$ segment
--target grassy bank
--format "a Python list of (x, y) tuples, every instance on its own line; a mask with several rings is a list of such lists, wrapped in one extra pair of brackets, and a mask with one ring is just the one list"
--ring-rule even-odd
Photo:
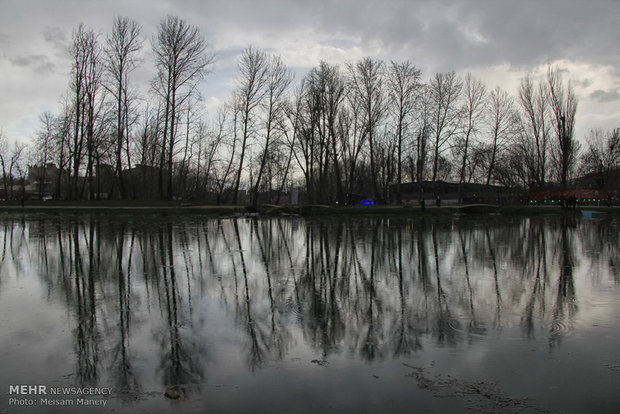
[[(328, 216), (445, 216), (461, 213), (459, 206), (444, 206), (440, 207), (430, 206), (423, 211), (418, 207), (384, 206), (360, 206), (340, 207), (321, 205), (289, 206), (261, 205), (256, 208), (240, 206), (219, 206), (189, 203), (181, 203), (177, 201), (155, 200), (132, 200), (126, 201), (107, 200), (103, 201), (50, 201), (46, 202), (38, 201), (29, 201), (22, 207), (20, 202), (0, 202), (0, 211), (31, 213), (70, 214), (126, 214), (195, 215), (222, 216), (252, 214), (275, 216), (288, 214), (313, 217)], [(512, 215), (571, 215), (580, 214), (580, 209), (600, 211), (612, 215), (620, 215), (620, 207), (583, 206), (574, 210), (548, 206), (537, 207), (527, 206), (502, 206), (497, 209), (497, 214)]]
[(248, 212), (243, 206), (228, 206), (194, 205), (187, 203), (181, 203), (177, 201), (157, 200), (129, 200), (125, 201), (115, 200), (102, 200), (100, 201), (28, 201), (22, 207), (20, 202), (6, 202), (0, 203), (0, 211), (6, 211), (30, 213), (73, 214), (156, 214), (160, 215), (199, 214), (218, 216), (240, 214), (244, 214)]

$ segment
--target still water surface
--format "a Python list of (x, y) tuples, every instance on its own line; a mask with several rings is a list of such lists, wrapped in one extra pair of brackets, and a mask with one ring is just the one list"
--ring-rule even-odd
[[(620, 241), (617, 222), (554, 217), (516, 218), (489, 216), (483, 218), (307, 220), (296, 218), (185, 218), (22, 215), (0, 215), (0, 413), (83, 412), (96, 413), (171, 412), (298, 412), (618, 412), (620, 405)], [(107, 402), (105, 407), (56, 407), (42, 405), (37, 395), (34, 408), (9, 404), (9, 386), (42, 384), (48, 387), (112, 387), (112, 396), (97, 397)]]

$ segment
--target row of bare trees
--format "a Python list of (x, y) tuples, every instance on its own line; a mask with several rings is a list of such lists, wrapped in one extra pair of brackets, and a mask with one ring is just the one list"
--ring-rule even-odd
[[(162, 20), (150, 42), (155, 74), (148, 97), (140, 96), (130, 74), (143, 62), (144, 37), (139, 23), (119, 16), (104, 40), (82, 24), (73, 32), (71, 83), (60, 114), (43, 113), (30, 163), (40, 165), (40, 193), (46, 192), (44, 182), (52, 182), (54, 196), (72, 199), (97, 198), (103, 194), (119, 198), (198, 198), (218, 203), (284, 202), (283, 194), (294, 187), (304, 187), (308, 202), (347, 204), (359, 196), (371, 196), (380, 202), (402, 201), (402, 183), (447, 180), (539, 188), (554, 180), (566, 188), (576, 172), (609, 172), (617, 168), (617, 157), (604, 161), (603, 145), (616, 145), (611, 138), (603, 144), (605, 132), (592, 132), (580, 164), (580, 145), (574, 134), (577, 98), (571, 84), (564, 81), (559, 70), (550, 67), (543, 78), (524, 77), (515, 98), (499, 87), (489, 90), (484, 83), (467, 73), (463, 78), (454, 72), (438, 73), (425, 80), (420, 70), (411, 61), (397, 62), (366, 58), (341, 66), (321, 62), (294, 83), (293, 73), (280, 58), (249, 45), (238, 59), (236, 82), (229, 99), (213, 114), (206, 114), (199, 89), (215, 58), (197, 27), (171, 15)], [(53, 178), (45, 169), (54, 163)]]
[(41, 116), (41, 128), (37, 136), (34, 163), (41, 166), (39, 182), (51, 181), (45, 169), (54, 163), (54, 196), (71, 199), (98, 198), (104, 193), (123, 198), (144, 196), (173, 197), (174, 176), (189, 170), (190, 130), (196, 118), (192, 107), (199, 97), (197, 87), (214, 59), (207, 51), (207, 45), (198, 28), (177, 17), (170, 16), (162, 20), (151, 43), (157, 73), (151, 84), (150, 92), (153, 99), (143, 108), (143, 97), (139, 96), (130, 76), (139, 63), (144, 40), (141, 26), (131, 19), (119, 17), (114, 20), (112, 31), (103, 41), (92, 30), (80, 25), (73, 33), (71, 51), (72, 57), (71, 80), (63, 109), (58, 116), (46, 113)]

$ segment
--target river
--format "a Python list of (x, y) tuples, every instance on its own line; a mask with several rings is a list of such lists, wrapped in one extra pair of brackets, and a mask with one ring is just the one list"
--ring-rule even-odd
[[(423, 219), (387, 218), (323, 219), (234, 217), (227, 218), (140, 216), (17, 214), (0, 215), (0, 338), (0, 413), (86, 412), (93, 413), (173, 412), (177, 413), (316, 412), (511, 412), (616, 413), (620, 408), (620, 240), (617, 219), (599, 220), (553, 216), (511, 218), (498, 215)], [(43, 392), (21, 392), (17, 385), (43, 386)]]

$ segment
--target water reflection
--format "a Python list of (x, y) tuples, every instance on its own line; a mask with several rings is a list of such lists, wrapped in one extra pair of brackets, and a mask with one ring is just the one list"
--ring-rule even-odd
[[(71, 332), (74, 351), (73, 377), (79, 386), (94, 386), (104, 379), (113, 383), (127, 401), (136, 400), (151, 381), (157, 381), (171, 399), (198, 393), (206, 382), (211, 347), (226, 347), (252, 371), (287, 358), (294, 349), (308, 347), (322, 364), (335, 355), (345, 354), (367, 361), (407, 357), (431, 347), (451, 347), (478, 341), (508, 328), (519, 327), (527, 340), (545, 337), (551, 350), (561, 346), (564, 336), (573, 329), (581, 308), (575, 269), (582, 265), (596, 270), (582, 275), (595, 285), (603, 274), (610, 274), (618, 284), (619, 239), (614, 226), (571, 219), (485, 219), (415, 220), (370, 219), (348, 221), (238, 218), (216, 219), (103, 219), (95, 217), (1, 217), (0, 293), (7, 274), (19, 278), (34, 278), (46, 289), (48, 301), (65, 307)], [(212, 309), (218, 309), (220, 324), (234, 323), (232, 334), (206, 322)], [(30, 274), (24, 267), (25, 261), (31, 262)]]

